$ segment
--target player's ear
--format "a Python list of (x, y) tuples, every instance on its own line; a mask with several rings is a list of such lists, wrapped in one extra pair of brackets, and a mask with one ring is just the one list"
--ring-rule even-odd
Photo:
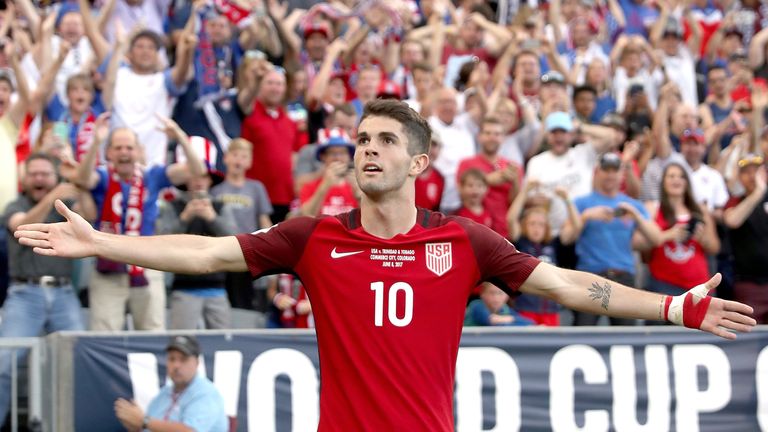
[(410, 172), (409, 173), (411, 176), (416, 177), (422, 173), (428, 167), (430, 162), (429, 157), (425, 154), (419, 154), (413, 156), (411, 160)]

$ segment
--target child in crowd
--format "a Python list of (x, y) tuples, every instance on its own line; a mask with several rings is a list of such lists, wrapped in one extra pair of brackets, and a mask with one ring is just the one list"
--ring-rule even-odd
[(459, 193), (462, 205), (455, 213), (455, 215), (465, 217), (490, 228), (492, 224), (492, 219), (490, 213), (483, 207), (483, 201), (488, 191), (488, 185), (484, 173), (476, 168), (470, 168), (463, 172), (459, 178)]
[[(509, 226), (510, 238), (518, 250), (536, 257), (543, 261), (556, 265), (556, 245), (552, 235), (547, 208), (540, 206), (535, 206), (524, 210), (527, 194), (539, 186), (538, 181), (532, 180), (525, 184), (523, 192), (517, 195), (510, 208), (507, 218)], [(560, 306), (555, 302), (540, 297), (523, 294), (515, 299), (515, 308), (523, 316), (540, 325), (555, 326), (560, 326)], [(571, 209), (572, 204), (565, 189), (557, 188), (554, 194), (559, 198), (565, 200), (569, 208), (569, 214), (576, 214), (575, 209)]]
[(473, 300), (466, 309), (464, 326), (521, 326), (534, 325), (533, 321), (520, 315), (507, 304), (509, 300), (509, 295), (496, 286), (488, 282), (484, 282), (481, 287), (480, 299)]

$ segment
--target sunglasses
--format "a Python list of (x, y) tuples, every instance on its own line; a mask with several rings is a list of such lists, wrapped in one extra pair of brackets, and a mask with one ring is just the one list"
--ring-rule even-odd
[(745, 158), (738, 161), (738, 166), (739, 168), (743, 168), (749, 165), (761, 165), (764, 161), (763, 157), (759, 156), (753, 156), (751, 157)]

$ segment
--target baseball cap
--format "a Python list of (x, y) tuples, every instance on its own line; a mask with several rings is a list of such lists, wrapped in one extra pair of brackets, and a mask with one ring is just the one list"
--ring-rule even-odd
[(395, 82), (388, 80), (382, 80), (378, 89), (377, 94), (377, 98), (386, 98), (401, 99), (401, 93), (400, 88)]
[(550, 132), (554, 130), (563, 130), (570, 133), (573, 129), (573, 125), (571, 117), (568, 113), (564, 112), (553, 112), (548, 115), (545, 120), (545, 124), (547, 132)]
[(600, 169), (604, 170), (613, 169), (619, 169), (621, 166), (621, 160), (618, 154), (612, 152), (608, 152), (601, 155), (598, 166), (599, 165)]
[(754, 165), (762, 165), (765, 159), (761, 156), (753, 153), (749, 153), (742, 157), (738, 162), (738, 167), (741, 169)]
[(699, 128), (689, 129), (684, 130), (681, 136), (681, 142), (693, 140), (699, 143), (705, 143), (705, 138), (703, 130)]
[(194, 336), (173, 336), (166, 347), (166, 351), (176, 350), (182, 353), (187, 356), (199, 356), (201, 352), (199, 344)]
[(350, 157), (354, 157), (355, 146), (347, 133), (342, 129), (337, 127), (335, 128), (325, 128), (318, 131), (318, 146), (316, 152), (316, 157), (319, 161), (322, 155), (328, 148), (335, 147), (346, 147), (350, 153)]
[(563, 75), (558, 72), (554, 71), (549, 71), (541, 76), (541, 84), (554, 84), (565, 85), (565, 79)]
[(304, 27), (303, 36), (306, 40), (311, 34), (316, 33), (322, 33), (326, 38), (330, 39), (330, 28), (326, 24), (322, 23), (311, 23)]
[(672, 35), (678, 38), (682, 38), (684, 31), (682, 24), (680, 21), (672, 17), (670, 17), (665, 24), (663, 32), (663, 36)]

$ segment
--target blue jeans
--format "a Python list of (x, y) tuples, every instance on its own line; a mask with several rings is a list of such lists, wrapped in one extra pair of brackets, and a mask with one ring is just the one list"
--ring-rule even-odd
[[(8, 295), (2, 310), (2, 321), (0, 325), (0, 337), (39, 337), (43, 332), (48, 333), (65, 330), (84, 330), (80, 303), (71, 285), (56, 287), (43, 287), (36, 285), (17, 283), (12, 283), (8, 290)], [(11, 350), (0, 350), (0, 423), (4, 420), (10, 407), (11, 373)], [(27, 354), (26, 350), (17, 350), (18, 365), (25, 361)]]

